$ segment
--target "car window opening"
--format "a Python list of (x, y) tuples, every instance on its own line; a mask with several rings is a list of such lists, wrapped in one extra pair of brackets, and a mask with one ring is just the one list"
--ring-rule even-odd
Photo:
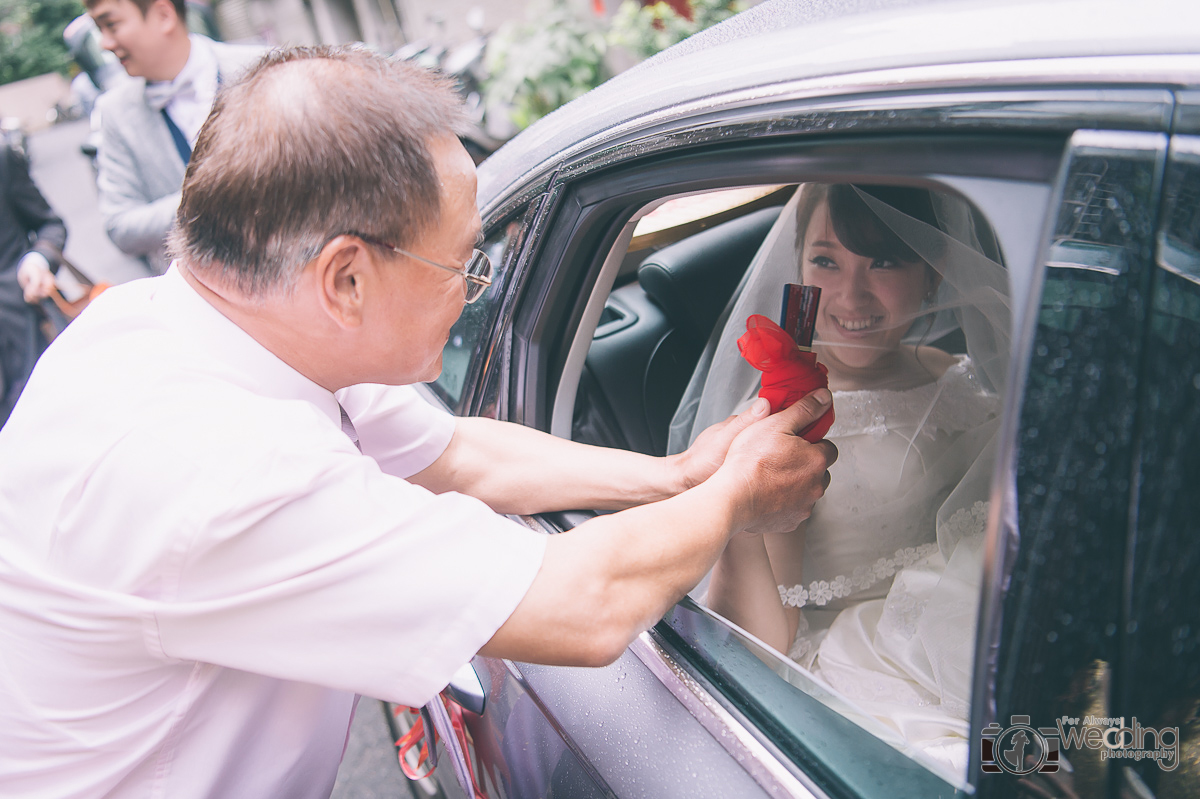
[(734, 541), (693, 597), (771, 648), (750, 644), (787, 682), (809, 693), (814, 685), (825, 702), (952, 783), (965, 785), (974, 634), (982, 567), (983, 539), (1011, 325), (1008, 279), (995, 234), (981, 213), (958, 195), (914, 187), (810, 183), (712, 192), (666, 201), (640, 220), (591, 343), (576, 395), (573, 438), (656, 454), (681, 451), (706, 427), (748, 407), (758, 393), (761, 377), (741, 356), (737, 343), (752, 313), (777, 319), (784, 283), (804, 283), (822, 287), (815, 348), (835, 392), (836, 421), (829, 435), (841, 452), (830, 487), (805, 526), (795, 531)]

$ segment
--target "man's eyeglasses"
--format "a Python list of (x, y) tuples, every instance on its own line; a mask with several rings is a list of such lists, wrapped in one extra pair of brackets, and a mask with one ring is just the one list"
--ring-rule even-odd
[(449, 266), (432, 261), (383, 241), (357, 232), (349, 233), (370, 244), (382, 247), (446, 271), (461, 275), (466, 283), (465, 304), (472, 304), (481, 296), (486, 288), (491, 285), (494, 272), (489, 258), (481, 249), (475, 249), (463, 267), (459, 268)]

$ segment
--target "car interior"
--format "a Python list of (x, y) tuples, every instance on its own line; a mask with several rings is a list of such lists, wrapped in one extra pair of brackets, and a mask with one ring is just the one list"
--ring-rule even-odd
[[(610, 293), (604, 305), (584, 361), (575, 398), (571, 437), (577, 441), (661, 456), (666, 454), (670, 423), (694, 371), (714, 332), (719, 332), (751, 262), (796, 185), (712, 192), (703, 204), (688, 196), (667, 201), (639, 220)], [(998, 262), (1001, 258), (998, 243), (986, 220), (976, 211), (984, 247)], [(961, 330), (929, 343), (955, 355), (966, 351)], [(698, 218), (687, 212), (688, 204), (701, 211), (720, 210)], [(660, 228), (652, 224), (660, 213), (671, 227)], [(728, 208), (721, 200), (722, 194), (738, 204)], [(755, 199), (741, 203), (748, 190)]]
[(634, 267), (621, 276), (606, 303), (587, 355), (576, 399), (573, 438), (588, 443), (619, 447), (653, 455), (666, 455), (668, 426), (697, 362), (724, 309), (790, 192), (767, 195), (781, 204), (752, 209), (660, 248), (646, 255), (630, 246)]

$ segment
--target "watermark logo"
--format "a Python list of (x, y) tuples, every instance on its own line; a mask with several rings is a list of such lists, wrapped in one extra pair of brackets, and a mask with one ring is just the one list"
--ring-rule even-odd
[(1056, 728), (1032, 728), (1029, 716), (1012, 715), (1007, 729), (994, 722), (982, 730), (982, 769), (984, 773), (1007, 773), (1022, 776), (1035, 772), (1042, 773), (1051, 773), (1059, 771), (1059, 740)]
[(1179, 732), (1177, 727), (1154, 728), (1141, 726), (1134, 717), (1126, 727), (1125, 717), (1115, 718), (1087, 716), (1083, 718), (1063, 716), (1056, 720), (1055, 726), (1034, 728), (1028, 715), (1012, 715), (1006, 729), (994, 722), (982, 730), (981, 760), (983, 773), (1005, 773), (1022, 776), (1034, 773), (1054, 773), (1060, 769), (1060, 751), (1064, 749), (1086, 749), (1099, 750), (1101, 759), (1153, 759), (1163, 771), (1172, 771), (1178, 766)]

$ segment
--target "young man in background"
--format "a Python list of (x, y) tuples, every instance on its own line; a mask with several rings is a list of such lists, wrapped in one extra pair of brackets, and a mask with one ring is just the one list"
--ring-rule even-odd
[(98, 99), (102, 136), (98, 159), (99, 206), (110, 238), (124, 253), (144, 257), (153, 271), (161, 274), (166, 269), (165, 244), (167, 234), (174, 223), (184, 174), (198, 131), (207, 117), (219, 86), (236, 78), (264, 51), (258, 47), (222, 44), (201, 35), (188, 33), (184, 0), (88, 0), (88, 10), (100, 30), (102, 46), (115, 54), (131, 78)]

